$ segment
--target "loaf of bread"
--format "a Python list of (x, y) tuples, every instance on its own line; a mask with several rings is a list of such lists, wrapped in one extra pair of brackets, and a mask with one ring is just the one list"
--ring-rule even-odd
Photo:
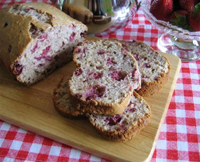
[(37, 82), (42, 79), (56, 69), (66, 63), (70, 62), (72, 59), (72, 51), (76, 45), (84, 40), (87, 31), (87, 27), (80, 22), (70, 17), (66, 14), (60, 10), (53, 6), (43, 3), (38, 2), (29, 3), (17, 4), (7, 8), (0, 11), (0, 63), (13, 74), (16, 79), (23, 84), (30, 85)]
[(129, 103), (132, 94), (134, 89), (139, 89), (141, 84), (141, 79), (137, 63), (131, 54), (126, 50), (122, 46), (118, 41), (105, 39), (101, 39), (97, 40), (85, 41), (76, 47), (73, 54), (73, 59), (77, 67), (69, 83), (70, 94), (72, 103), (79, 111), (96, 114), (113, 115), (122, 113)]
[(170, 71), (170, 64), (167, 58), (156, 51), (153, 48), (142, 42), (136, 41), (125, 41), (121, 40), (120, 42), (124, 47), (125, 48), (131, 52), (131, 53), (137, 61), (141, 75), (141, 83), (142, 81), (141, 88), (137, 92), (142, 96), (148, 97), (158, 92), (166, 83), (167, 82)]
[(61, 79), (61, 80), (54, 91), (53, 96), (53, 100), (55, 107), (60, 113), (66, 117), (76, 119), (74, 118), (79, 118), (85, 116), (87, 116), (89, 120), (94, 127), (94, 128), (98, 130), (102, 136), (109, 140), (116, 141), (125, 141), (130, 140), (144, 128), (148, 123), (151, 115), (151, 111), (150, 107), (145, 100), (141, 97), (134, 91), (130, 101), (128, 105), (122, 114), (112, 116), (89, 114), (84, 114), (80, 111), (79, 111), (72, 105), (70, 100), (68, 86), (68, 82), (70, 78), (71, 77), (67, 76)]
[(93, 125), (102, 136), (109, 140), (114, 141), (126, 141), (130, 140), (144, 128), (149, 122), (150, 117), (151, 115), (151, 111), (150, 107), (146, 101), (139, 95), (134, 91), (128, 106), (124, 111), (122, 114), (115, 115), (113, 116), (99, 115), (91, 114), (87, 114), (87, 116), (92, 125)]

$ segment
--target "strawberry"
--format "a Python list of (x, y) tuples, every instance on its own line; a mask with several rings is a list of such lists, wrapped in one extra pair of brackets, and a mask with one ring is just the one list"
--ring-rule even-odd
[(195, 5), (194, 9), (189, 13), (188, 18), (189, 23), (190, 27), (192, 30), (193, 31), (200, 31), (200, 3), (196, 4), (198, 5)]
[(189, 21), (190, 27), (191, 27), (193, 31), (200, 31), (200, 13), (198, 13), (194, 16), (193, 14), (193, 16), (189, 16)]
[(188, 29), (189, 27), (188, 21), (187, 19), (188, 11), (184, 10), (177, 10), (179, 11), (175, 11), (170, 15), (170, 19), (169, 22), (174, 25), (175, 25), (184, 29)]
[(189, 11), (193, 10), (194, 6), (198, 3), (198, 0), (179, 0), (179, 5), (180, 5), (182, 9)]
[(169, 16), (173, 11), (173, 0), (154, 0), (151, 2), (150, 11), (158, 20), (162, 20), (167, 21), (169, 20)]

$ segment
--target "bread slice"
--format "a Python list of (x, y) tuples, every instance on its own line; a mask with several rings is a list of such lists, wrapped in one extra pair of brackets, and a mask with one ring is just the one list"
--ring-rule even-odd
[(136, 41), (125, 41), (121, 40), (122, 45), (128, 50), (129, 50), (136, 60), (137, 60), (139, 68), (141, 75), (141, 79), (142, 83), (141, 88), (137, 92), (142, 96), (148, 97), (160, 91), (160, 90), (166, 83), (168, 79), (170, 71), (170, 64), (167, 58), (156, 51), (153, 48), (142, 42)]
[(144, 128), (148, 123), (151, 115), (151, 111), (150, 107), (144, 99), (134, 91), (128, 106), (123, 113), (123, 114), (111, 116), (102, 115), (88, 114), (84, 114), (80, 111), (79, 111), (72, 105), (70, 100), (68, 86), (68, 82), (70, 78), (71, 77), (67, 76), (63, 78), (62, 78), (55, 90), (53, 94), (53, 99), (55, 107), (60, 113), (66, 117), (70, 118), (77, 119), (81, 117), (87, 116), (89, 120), (94, 127), (94, 128), (98, 130), (102, 136), (109, 140), (116, 141), (126, 141), (130, 140)]
[(126, 141), (130, 140), (144, 128), (148, 123), (151, 115), (151, 111), (150, 107), (146, 101), (139, 95), (134, 91), (128, 106), (124, 111), (122, 114), (111, 116), (102, 115), (88, 114), (87, 115), (88, 118), (91, 123), (97, 130), (102, 136), (109, 140), (114, 141)]
[(87, 27), (80, 22), (70, 17), (66, 14), (60, 10), (53, 6), (48, 4), (38, 2), (29, 3), (17, 4), (7, 8), (0, 11), (0, 54), (0, 60), (1, 64), (9, 70), (18, 81), (26, 85), (30, 85), (39, 81), (49, 74), (57, 68), (68, 62), (72, 61), (72, 51), (76, 45), (84, 40), (87, 31)]
[(75, 48), (73, 55), (73, 59), (77, 67), (69, 83), (69, 87), (71, 96), (71, 100), (75, 107), (79, 110), (85, 113), (89, 113), (100, 114), (108, 115), (121, 114), (127, 106), (130, 100), (133, 90), (140, 88), (141, 80), (139, 71), (137, 63), (131, 54), (126, 51), (121, 45), (118, 41), (105, 39), (101, 39), (97, 40), (85, 41)]
[(74, 106), (72, 105), (70, 101), (69, 88), (69, 79), (72, 77), (70, 76), (65, 76), (67, 77), (63, 77), (58, 84), (53, 93), (53, 102), (56, 109), (59, 112), (64, 116), (70, 118), (76, 118), (86, 116), (80, 111), (76, 110)]

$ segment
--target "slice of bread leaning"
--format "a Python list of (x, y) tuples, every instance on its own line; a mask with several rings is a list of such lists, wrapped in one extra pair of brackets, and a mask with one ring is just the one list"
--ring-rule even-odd
[(141, 89), (137, 90), (138, 93), (142, 96), (147, 97), (152, 95), (160, 91), (160, 90), (166, 83), (168, 79), (170, 71), (170, 64), (167, 58), (156, 51), (153, 48), (142, 42), (136, 41), (125, 41), (121, 40), (120, 42), (124, 47), (125, 48), (130, 51), (130, 52), (134, 57), (137, 60), (141, 76), (142, 85), (141, 83)]
[(29, 85), (36, 83), (44, 78), (57, 68), (68, 62), (72, 61), (72, 54), (74, 47), (85, 39), (87, 28), (84, 24), (70, 17), (66, 14), (57, 8), (51, 5), (43, 3), (37, 2), (28, 3), (16, 4), (10, 7), (0, 10), (0, 64), (6, 68), (14, 77), (18, 81), (24, 84)]
[(76, 47), (73, 53), (73, 60), (77, 67), (71, 78), (69, 82), (69, 86), (71, 99), (72, 104), (80, 111), (84, 113), (88, 113), (110, 115), (121, 114), (128, 105), (132, 94), (134, 89), (139, 89), (141, 85), (141, 78), (137, 63), (133, 56), (125, 49), (122, 46), (118, 41), (114, 40), (102, 39), (97, 40), (91, 40), (85, 41)]

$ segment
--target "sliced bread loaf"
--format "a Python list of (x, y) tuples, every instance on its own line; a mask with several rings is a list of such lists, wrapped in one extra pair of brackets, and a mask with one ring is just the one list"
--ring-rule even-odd
[(150, 96), (158, 92), (166, 83), (167, 82), (170, 71), (170, 64), (167, 58), (162, 55), (158, 52), (153, 49), (153, 48), (142, 42), (136, 41), (122, 41), (124, 40), (120, 41), (124, 47), (125, 48), (131, 52), (131, 53), (137, 61), (141, 75), (141, 80), (142, 82), (141, 87), (142, 88), (137, 91), (141, 96)]
[(121, 114), (127, 106), (130, 100), (133, 90), (140, 88), (141, 80), (139, 71), (137, 63), (131, 54), (126, 50), (122, 46), (118, 41), (105, 39), (101, 39), (97, 40), (85, 41), (76, 47), (73, 54), (73, 59), (77, 67), (77, 68), (69, 82), (69, 87), (71, 96), (71, 100), (75, 107), (79, 110), (85, 113), (103, 114), (108, 115)]
[(72, 60), (72, 52), (75, 46), (79, 43), (84, 40), (87, 31), (87, 27), (81, 23), (74, 19), (73, 19), (60, 10), (53, 6), (43, 3), (38, 2), (29, 3), (17, 4), (7, 8), (0, 11), (0, 63), (10, 71), (19, 82), (29, 85), (39, 81), (49, 74), (58, 67)]

